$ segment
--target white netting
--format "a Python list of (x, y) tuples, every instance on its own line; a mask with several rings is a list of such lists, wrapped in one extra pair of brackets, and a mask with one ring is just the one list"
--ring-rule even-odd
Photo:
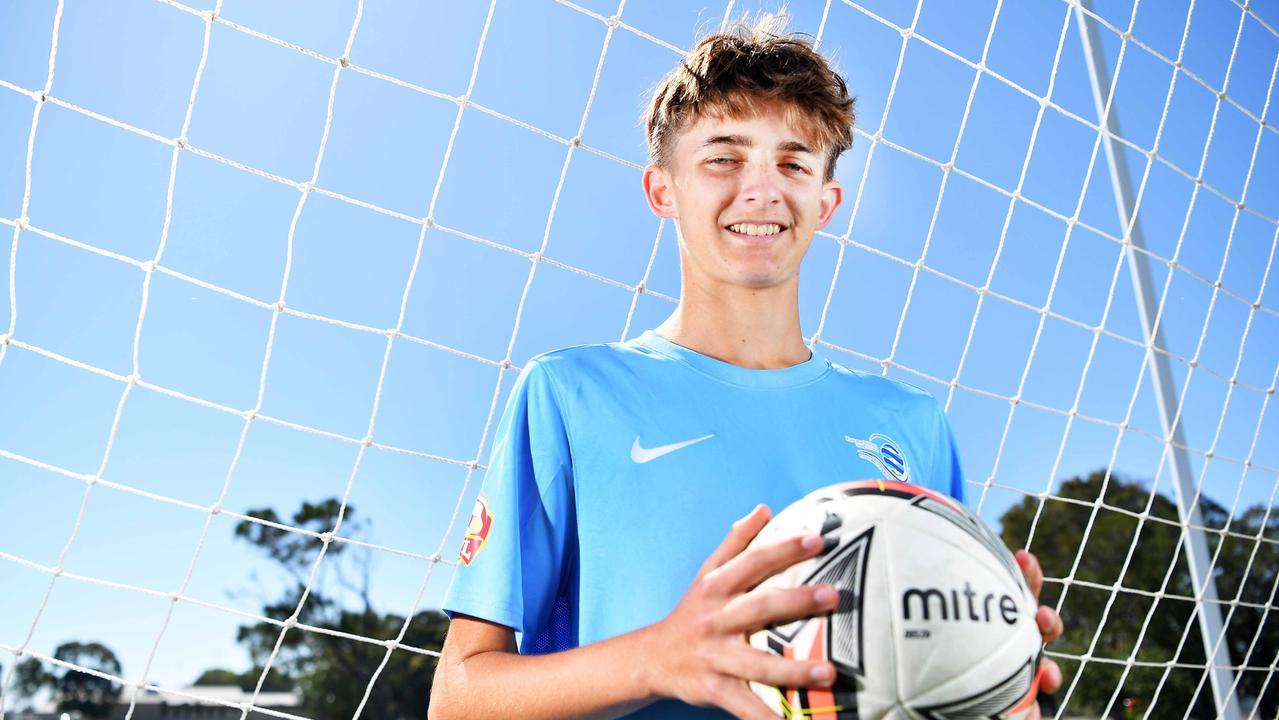
[[(12, 711), (17, 664), (27, 658), (101, 677), (126, 688), (120, 699), (131, 718), (146, 690), (175, 703), (192, 700), (280, 717), (306, 717), (258, 704), (270, 672), (291, 634), (314, 633), (378, 648), (355, 715), (359, 716), (394, 653), (434, 657), (438, 650), (405, 642), (441, 565), (451, 569), (459, 517), (475, 495), (489, 437), (511, 378), (528, 355), (517, 346), (534, 281), (543, 264), (630, 295), (619, 339), (634, 337), (646, 297), (669, 309), (676, 298), (651, 286), (670, 226), (658, 221), (644, 268), (631, 283), (554, 257), (553, 224), (578, 151), (634, 173), (638, 162), (585, 141), (612, 44), (621, 36), (677, 55), (688, 41), (666, 39), (630, 17), (624, 0), (610, 14), (562, 0), (557, 5), (602, 26), (602, 41), (574, 134), (559, 134), (472, 100), (485, 52), (515, 52), (487, 43), (499, 2), (488, 3), (463, 92), (454, 95), (362, 66), (356, 49), (367, 4), (352, 3), (340, 55), (327, 56), (223, 14), (223, 0), (204, 11), (172, 0), (156, 0), (163, 11), (197, 17), (204, 33), (179, 133), (170, 137), (58, 96), (60, 25), (77, 4), (58, 0), (51, 27), (23, 27), (25, 33), (50, 37), (45, 82), (38, 90), (0, 77), (0, 91), (31, 102), (20, 207), (0, 222), (12, 228), (8, 267), (8, 324), (0, 338), (0, 379), (19, 352), (113, 382), (119, 395), (97, 470), (88, 473), (11, 449), (0, 431), (0, 460), (84, 485), (71, 529), (52, 564), (0, 548), (0, 566), (30, 570), (44, 582), (18, 636), (0, 636), (0, 649), (9, 654), (0, 691), (0, 714)], [(1028, 22), (1011, 3), (995, 1), (977, 48), (953, 49), (924, 32), (925, 3), (916, 3), (908, 19), (892, 18), (901, 8), (827, 0), (810, 29), (821, 49), (846, 46), (838, 21), (848, 18), (900, 36), (895, 65), (861, 72), (883, 79), (882, 110), (857, 132), (856, 149), (844, 162), (847, 216), (814, 239), (832, 244), (830, 278), (808, 341), (841, 362), (871, 367), (923, 385), (943, 397), (967, 454), (966, 440), (980, 440), (994, 451), (968, 478), (976, 508), (1022, 503), (1030, 511), (1022, 543), (1039, 553), (1053, 513), (1082, 512), (1068, 563), (1048, 579), (1053, 602), (1082, 634), (1072, 651), (1049, 651), (1068, 672), (1059, 700), (1062, 713), (1102, 711), (1078, 693), (1102, 682), (1106, 708), (1122, 705), (1133, 687), (1154, 688), (1128, 708), (1159, 717), (1213, 706), (1214, 696), (1237, 695), (1235, 710), (1255, 714), (1273, 691), (1279, 621), (1270, 618), (1279, 583), (1267, 581), (1279, 536), (1270, 519), (1279, 485), (1278, 434), (1270, 407), (1279, 377), (1278, 311), (1267, 293), (1279, 232), (1272, 175), (1259, 181), (1279, 135), (1270, 119), (1279, 55), (1244, 45), (1245, 34), (1267, 48), (1279, 41), (1275, 25), (1248, 2), (1191, 3), (1177, 16), (1175, 55), (1143, 39), (1141, 19), (1152, 11), (1140, 2), (1101, 14), (1077, 3), (1051, 4), (1053, 49), (1045, 90), (1036, 92), (995, 67), (991, 48)], [(42, 115), (49, 105), (171, 149), (162, 224), (155, 253), (143, 259), (48, 229), (32, 212), (33, 168)], [(299, 179), (221, 154), (188, 139), (217, 28), (331, 67), (320, 135), (309, 175)], [(166, 265), (181, 159), (188, 154), (296, 191), (277, 294), (265, 299)], [(418, 216), (325, 187), (321, 180), (341, 80), (350, 73), (456, 107), (424, 214)], [(287, 305), (298, 225), (314, 195), (413, 226), (416, 244), (393, 326), (380, 328)], [(237, 407), (147, 380), (139, 358), (156, 274), (270, 314), (254, 403)], [(141, 299), (132, 334), (132, 369), (125, 374), (25, 340), (20, 247), (36, 238), (142, 271)], [(535, 251), (442, 223), (435, 218), (465, 116), (476, 112), (562, 147), (563, 156)], [(490, 357), (403, 329), (429, 233), (438, 233), (528, 262), (501, 357)], [(217, 498), (205, 504), (105, 476), (130, 395), (141, 389), (225, 415), (241, 424)], [(384, 339), (364, 433), (343, 433), (264, 412), (277, 327), (285, 317)], [(485, 408), (476, 451), (461, 457), (376, 440), (392, 350), (407, 342), (495, 372), (491, 393), (472, 401)], [(263, 424), (354, 448), (331, 529), (319, 531), (227, 507), (252, 429)], [(202, 519), (195, 547), (176, 586), (152, 586), (65, 568), (90, 508), (105, 490), (193, 512)], [(318, 542), (318, 551), (304, 563), (300, 597), (285, 617), (253, 612), (189, 592), (218, 518)], [(449, 518), (431, 552), (342, 534), (347, 507), (370, 450), (458, 468), (462, 482), (441, 499)], [(66, 662), (36, 640), (52, 595), (82, 585), (110, 588), (166, 604), (148, 651), (119, 675)], [(246, 700), (229, 701), (155, 680), (157, 658), (177, 608), (186, 605), (278, 630)], [(403, 559), (418, 567), (414, 593), (393, 637), (372, 637), (305, 621), (304, 610), (334, 547)], [(971, 75), (946, 157), (934, 157), (892, 137), (889, 113), (906, 83), (908, 56), (924, 48)], [(924, 185), (931, 213), (917, 254), (887, 243), (862, 241), (859, 225), (881, 153), (940, 173), (935, 193)], [(1010, 188), (965, 168), (965, 141), (980, 89), (990, 83), (1035, 106), (1025, 149)], [(909, 275), (886, 353), (827, 339), (858, 316), (840, 297), (850, 282), (845, 265), (872, 260)], [(998, 199), (1001, 209), (984, 220), (999, 229), (985, 277), (976, 282), (932, 259), (936, 255), (950, 186), (961, 181)], [(1034, 315), (1033, 330), (1010, 394), (970, 378), (985, 316), (992, 305)], [(940, 373), (910, 360), (912, 323), (946, 309), (921, 288), (936, 280), (974, 299), (953, 372)], [(1060, 224), (1064, 231), (1040, 302), (997, 287), (1010, 262), (1017, 213), (1031, 212)], [(1042, 127), (1063, 122), (1091, 137), (1086, 167), (1068, 202), (1046, 202), (1028, 189)], [(1097, 273), (1105, 300), (1095, 318), (1059, 308), (1078, 234), (1109, 245), (1113, 259)], [(1083, 357), (1067, 403), (1044, 402), (1029, 391), (1054, 327), (1082, 334)], [(1150, 146), (1125, 137), (1117, 125), (1126, 62), (1135, 53), (1158, 72), (1137, 81), (1158, 90)], [(1207, 93), (1210, 116), (1193, 171), (1169, 159), (1164, 132), (1186, 87)], [(1084, 412), (1091, 386), (1106, 381), (1095, 360), (1108, 345), (1141, 357), (1117, 418)], [(1066, 57), (1086, 55), (1089, 24), (1109, 47), (1095, 106), (1082, 110), (1058, 99), (1058, 90), (1087, 76), (1061, 77)], [(1152, 247), (1140, 241), (1142, 223), (1158, 212), (1147, 194), (1157, 172), (1189, 185), (1179, 233)], [(1196, 208), (1216, 199), (1231, 208), (1215, 273), (1186, 260), (1196, 240)], [(1014, 481), (1027, 415), (1056, 423), (1050, 467), (1023, 483)], [(1197, 28), (1217, 24), (1229, 19), (1228, 50), (1219, 86), (1186, 59)], [(1061, 491), (1063, 476), (1079, 473), (1078, 437), (1095, 429), (1105, 434), (1105, 452), (1088, 460), (1099, 475), (1093, 498)], [(1207, 309), (1178, 332), (1190, 339), (1188, 352), (1159, 333), (1183, 320), (1164, 316), (1177, 298), (1177, 282), (1208, 293)], [(1121, 521), (1132, 539), (1100, 576), (1089, 568), (1094, 527)], [(1158, 587), (1126, 584), (1144, 541), (1172, 528), (1171, 555), (1158, 554)], [(1260, 62), (1265, 84), (1258, 104), (1232, 96), (1236, 67)], [(1159, 499), (1189, 487), (1181, 512), (1200, 512), (1206, 496), (1222, 502), (1212, 520), (1190, 521), (1160, 510)], [(1220, 303), (1244, 314), (1238, 333), (1226, 337), (1228, 368), (1208, 354), (1224, 343), (1213, 321)], [(1204, 377), (1225, 387), (1215, 414), (1186, 407)], [(1108, 502), (1125, 476), (1148, 479), (1142, 504)], [(1212, 169), (1217, 146), (1244, 147), (1239, 177)], [(1120, 207), (1118, 233), (1095, 221), (1097, 197)], [(1170, 656), (1143, 654), (1149, 638), (1170, 631), (1178, 636)], [(1241, 456), (1220, 449), (1240, 431), (1232, 404), (1249, 412)], [(1242, 223), (1268, 232), (1268, 243), (1240, 246), (1235, 235)], [(722, 28), (744, 6), (730, 2), (703, 12)], [(984, 404), (983, 427), (965, 426), (958, 404)], [(1180, 557), (1195, 537), (1211, 555), (1206, 568)], [(1116, 329), (1112, 313), (1136, 315), (1149, 335)], [(1116, 650), (1109, 640), (1119, 620), (1131, 621), (1136, 635)], [(1149, 427), (1137, 418), (1170, 397), (1163, 426)], [(1254, 267), (1256, 287), (1234, 287), (1233, 263)], [(1224, 111), (1250, 131), (1223, 139), (1217, 120)], [(1144, 465), (1125, 455), (1132, 440), (1157, 447)], [(1133, 289), (1136, 277), (1157, 270), (1153, 297)], [(1071, 614), (1075, 595), (1084, 595), (1095, 616)], [(1180, 624), (1164, 626), (1169, 607), (1181, 608)], [(1244, 563), (1224, 569), (1226, 549)], [(1187, 424), (1208, 440), (1186, 439)], [(408, 517), (379, 517), (381, 523), (405, 523)], [(1216, 582), (1191, 582), (1187, 573)]]

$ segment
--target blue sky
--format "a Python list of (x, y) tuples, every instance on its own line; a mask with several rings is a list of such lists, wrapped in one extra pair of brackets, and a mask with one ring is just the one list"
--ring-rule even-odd
[[(179, 136), (204, 42), (204, 19), (154, 0), (65, 2), (52, 86), (34, 135), (27, 231), (13, 232), (23, 202), (34, 93), (45, 85), (56, 3), (16, 0), (0, 5), (0, 264), (0, 332), (14, 338), (0, 364), (0, 553), (52, 567), (72, 536), (67, 572), (163, 592), (179, 590), (199, 601), (254, 614), (284, 580), (231, 536), (235, 519), (101, 485), (86, 495), (81, 473), (199, 507), (217, 501), (236, 513), (349, 493), (368, 541), (416, 555), (453, 554), (479, 481), (463, 464), (481, 457), (515, 374), (499, 367), (560, 346), (629, 338), (663, 320), (680, 290), (675, 230), (650, 214), (640, 192), (642, 96), (702, 32), (719, 26), (725, 3), (627, 1), (601, 60), (613, 2), (496, 1), (470, 96), (483, 110), (455, 102), (468, 88), (490, 4), (368, 0), (334, 95), (332, 121), (317, 179), (293, 230), (285, 306), (348, 326), (287, 313), (278, 318), (260, 413), (334, 438), (256, 419), (227, 482), (245, 421), (235, 413), (255, 406), (271, 319), (286, 273), (290, 227), (323, 137), (331, 80), (355, 18), (355, 1), (226, 0), (210, 34), (208, 57), (174, 178), (170, 227), (164, 228), (173, 146), (86, 115), (87, 110), (162, 139)], [(1023, 495), (1109, 464), (1118, 428), (1049, 411), (1019, 404), (1003, 437), (1015, 393), (1044, 407), (1077, 412), (1115, 424), (1124, 420), (1143, 360), (1137, 316), (1104, 155), (1084, 185), (1096, 133), (1073, 117), (1096, 122), (1080, 41), (1063, 2), (1003, 3), (985, 59), (993, 74), (981, 74), (962, 137), (958, 133), (976, 70), (919, 38), (978, 62), (996, 3), (926, 0), (901, 54), (917, 6), (903, 2), (800, 2), (791, 2), (794, 29), (818, 35), (857, 95), (860, 135), (837, 169), (847, 201), (805, 260), (800, 308), (806, 336), (822, 328), (820, 354), (876, 373), (897, 344), (887, 373), (947, 399), (969, 480), (996, 482), (980, 509), (992, 521)], [(1279, 465), (1279, 412), (1257, 388), (1273, 388), (1279, 347), (1279, 296), (1272, 269), (1279, 207), (1279, 132), (1258, 129), (1279, 51), (1279, 5), (1253, 3), (1210, 143), (1207, 135), (1241, 19), (1227, 0), (1197, 2), (1185, 46), (1177, 79), (1139, 213), (1160, 292), (1169, 281), (1162, 326), (1174, 359), (1188, 445), (1228, 459), (1191, 458), (1209, 496), (1222, 503), (1269, 503)], [(248, 659), (234, 641), (235, 614), (180, 600), (162, 636), (167, 599), (60, 577), (29, 640), (43, 654), (67, 639), (100, 640), (120, 654), (126, 676), (137, 678), (156, 645), (151, 681), (181, 687), (209, 666), (246, 667)], [(1142, 3), (1124, 58), (1115, 98), (1122, 135), (1145, 150), (1153, 145), (1174, 71), (1164, 59), (1178, 56), (1188, 3)], [(23, 643), (49, 584), (49, 574), (0, 557), (0, 645)], [(1163, 448), (1147, 372), (1113, 466), (1125, 478), (1154, 479)], [(408, 612), (428, 571), (423, 559), (374, 551), (373, 598), (384, 611)], [(130, 391), (111, 435), (124, 384), (35, 350), (125, 377), (134, 368), (145, 382), (204, 404), (141, 386)], [(958, 138), (957, 169), (1010, 191), (1029, 162), (1007, 229), (1008, 195), (956, 172), (945, 181), (936, 163), (949, 160)], [(438, 607), (452, 568), (435, 565), (418, 607)], [(598, 67), (599, 81), (551, 216), (570, 138), (578, 134)], [(398, 326), (409, 339), (392, 342), (380, 396), (376, 392), (388, 338), (375, 332)], [(1104, 2), (1103, 18), (1127, 29), (1132, 5)], [(1103, 47), (1113, 73), (1121, 39), (1103, 28)], [(1255, 144), (1258, 150), (1245, 200), (1255, 212), (1236, 212)], [(373, 441), (408, 453), (350, 443), (367, 435), (377, 396)], [(157, 262), (143, 311), (143, 261)], [(1128, 149), (1137, 185), (1148, 158)], [(533, 251), (545, 251), (523, 301)], [(1206, 145), (1205, 188), (1192, 192)], [(1032, 149), (1039, 101), (1052, 88)], [(1079, 204), (1084, 227), (1064, 223)], [(988, 274), (991, 291), (972, 323)], [(660, 296), (627, 290), (641, 281)]]

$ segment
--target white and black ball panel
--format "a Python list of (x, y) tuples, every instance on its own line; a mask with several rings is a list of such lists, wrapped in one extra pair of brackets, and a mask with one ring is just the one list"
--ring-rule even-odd
[(818, 719), (1021, 717), (1033, 695), (1035, 662), (1040, 646), (1034, 601), (1010, 552), (978, 518), (953, 500), (922, 487), (905, 483), (873, 480), (839, 484), (818, 490), (779, 513), (755, 542), (818, 532), (829, 540), (822, 555), (787, 569), (764, 584), (786, 587), (827, 582), (841, 588), (841, 602), (834, 613), (753, 633), (752, 645), (784, 657), (831, 660), (839, 673), (833, 689), (777, 689), (752, 683), (752, 688), (782, 716)]
[[(1030, 590), (1014, 557), (1001, 540), (978, 516), (949, 498), (930, 493), (918, 495), (906, 503), (899, 504), (888, 518), (895, 524), (906, 524), (927, 532), (938, 526), (937, 521), (944, 520), (962, 530), (963, 534), (946, 533), (937, 537), (941, 542), (958, 543), (960, 547), (970, 548), (969, 540), (975, 540), (989, 552), (971, 554), (972, 561), (996, 565), (1004, 569), (1012, 583), (1020, 585), (1029, 596)], [(927, 511), (920, 514), (916, 509)]]
[[(967, 678), (966, 682), (990, 678), (990, 674), (1010, 674), (1005, 653), (1010, 646), (1024, 648), (1018, 657), (1024, 659), (1035, 654), (1041, 642), (1034, 616), (1033, 598), (1014, 599), (1016, 587), (1001, 586), (1002, 577), (977, 564), (966, 566), (962, 583), (944, 581), (952, 568), (965, 560), (963, 556), (940, 551), (934, 556), (936, 572), (928, 575), (914, 574), (914, 581), (899, 581), (889, 592), (896, 606), (892, 615), (896, 653), (896, 692), (903, 701), (931, 702), (935, 697), (947, 697), (947, 688), (958, 678)], [(920, 582), (925, 577), (933, 582)]]
[[(902, 699), (919, 697), (990, 658), (999, 658), (1001, 650), (1009, 643), (1037, 650), (1041, 638), (1034, 617), (1036, 605), (1019, 572), (1015, 578), (993, 554), (976, 550), (969, 532), (944, 518), (908, 505), (880, 521), (879, 531), (884, 541), (881, 547), (887, 562), (887, 596), (895, 606), (889, 617), (897, 650), (897, 693)], [(949, 648), (943, 653), (937, 652), (937, 646)]]
[(961, 720), (997, 717), (1020, 717), (1008, 710), (1024, 703), (1028, 709), (1027, 695), (1036, 684), (1039, 656), (1035, 655), (1009, 673), (1001, 657), (994, 656), (965, 670), (945, 683), (933, 688), (918, 696), (903, 698), (903, 704), (911, 709), (917, 717), (929, 720)]

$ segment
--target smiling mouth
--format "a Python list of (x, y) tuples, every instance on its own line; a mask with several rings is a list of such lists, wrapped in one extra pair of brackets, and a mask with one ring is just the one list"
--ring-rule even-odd
[(754, 240), (767, 240), (778, 236), (787, 230), (787, 226), (775, 223), (765, 224), (743, 223), (736, 223), (723, 228), (737, 236)]

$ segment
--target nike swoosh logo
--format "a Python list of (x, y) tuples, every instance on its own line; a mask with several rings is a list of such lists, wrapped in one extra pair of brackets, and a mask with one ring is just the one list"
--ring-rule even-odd
[(713, 433), (704, 436), (686, 441), (669, 444), (649, 449), (641, 447), (638, 435), (635, 439), (631, 448), (631, 459), (638, 464), (643, 464), (680, 449), (713, 438)]

